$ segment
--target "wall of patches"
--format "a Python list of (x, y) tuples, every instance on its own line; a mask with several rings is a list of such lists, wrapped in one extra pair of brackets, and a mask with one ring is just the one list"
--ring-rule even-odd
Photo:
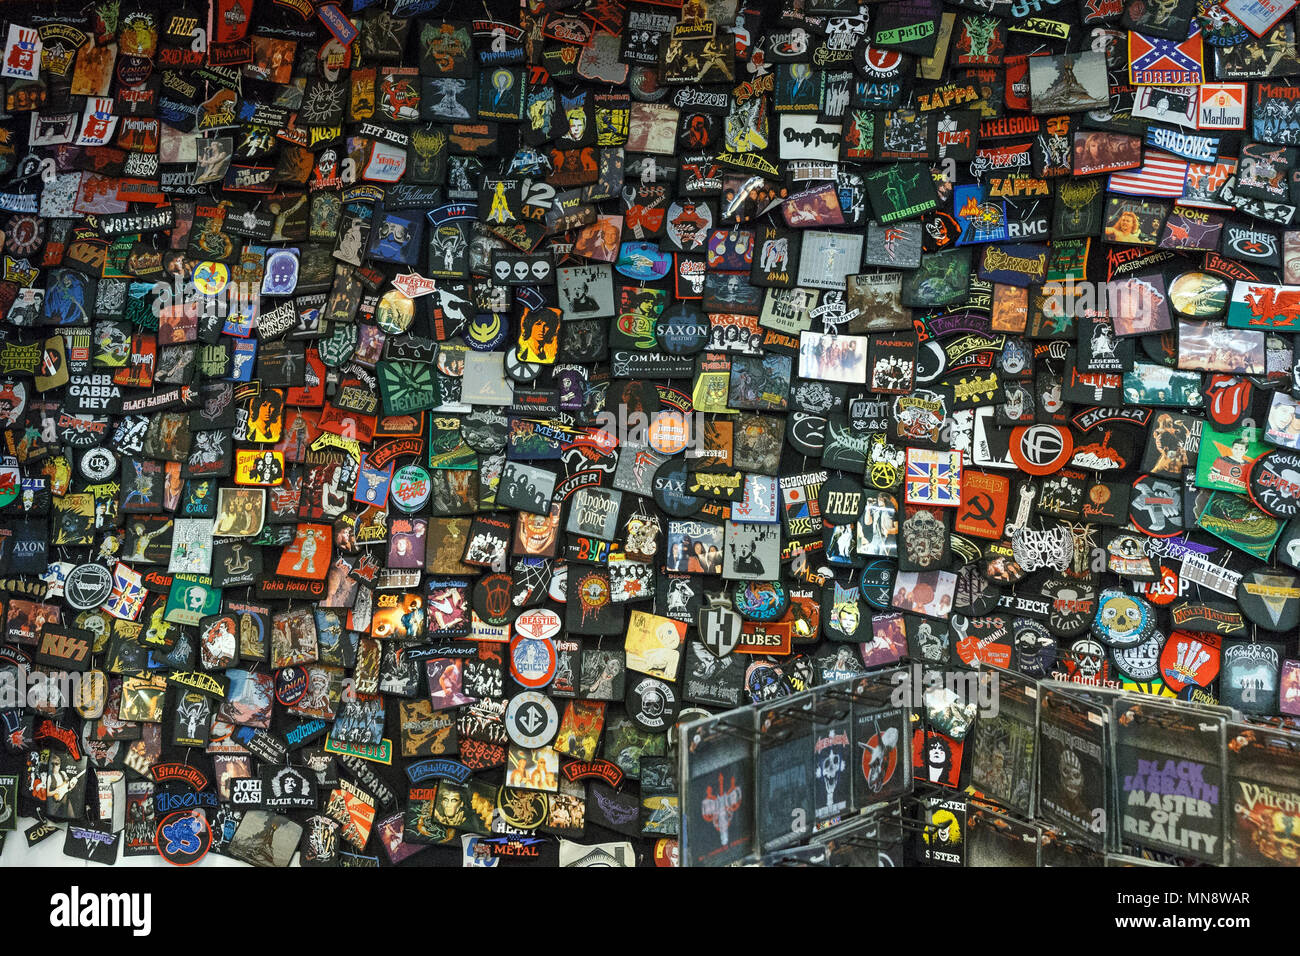
[(1034, 865), (1134, 861), (1297, 865), (1296, 716), (1300, 714), (1300, 377), (1292, 350), (1300, 319), (1300, 56), (1291, 6), (1230, 0), (899, 0), (895, 2), (694, 0), (82, 0), (2, 6), (0, 87), (0, 864), (98, 862), (278, 866)]

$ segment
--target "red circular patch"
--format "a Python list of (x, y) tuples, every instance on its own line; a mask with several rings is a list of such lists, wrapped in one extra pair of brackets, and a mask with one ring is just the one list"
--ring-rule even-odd
[(1073, 452), (1073, 436), (1067, 428), (1044, 424), (1017, 427), (1012, 431), (1009, 452), (1012, 459), (1019, 468), (1029, 474), (1039, 476), (1051, 474), (1061, 469), (1070, 459)]

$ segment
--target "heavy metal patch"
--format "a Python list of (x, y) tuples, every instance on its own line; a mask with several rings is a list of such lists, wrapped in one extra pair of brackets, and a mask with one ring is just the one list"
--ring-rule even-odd
[[(1, 714), (15, 765), (0, 777), (0, 835), (34, 812), (27, 850), (63, 827), (65, 854), (98, 862), (145, 854), (190, 866), (210, 851), (260, 865), (387, 865), (401, 862), (724, 865), (857, 858), (903, 859), (901, 833), (921, 827), (911, 861), (936, 865), (1153, 852), (1201, 862), (1290, 863), (1290, 719), (1300, 711), (1292, 633), (1300, 622), (1300, 378), (1292, 334), (1300, 327), (1300, 99), (1294, 22), (1284, 3), (1054, 4), (819, 0), (784, 11), (728, 2), (488, 4), (471, 15), (430, 0), (308, 4), (302, 0), (95, 1), (77, 12), (6, 4), (0, 80), (0, 670), (29, 692)], [(970, 784), (1000, 805), (997, 813), (942, 792)], [(1227, 728), (1218, 701), (1262, 722)], [(51, 704), (64, 677), (81, 689)]]

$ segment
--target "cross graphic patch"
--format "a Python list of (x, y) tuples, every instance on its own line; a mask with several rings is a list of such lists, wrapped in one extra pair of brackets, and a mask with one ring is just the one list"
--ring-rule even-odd
[(1204, 79), (1202, 35), (1198, 27), (1186, 40), (1178, 41), (1146, 36), (1136, 32), (1129, 32), (1130, 82), (1136, 86), (1198, 86)]

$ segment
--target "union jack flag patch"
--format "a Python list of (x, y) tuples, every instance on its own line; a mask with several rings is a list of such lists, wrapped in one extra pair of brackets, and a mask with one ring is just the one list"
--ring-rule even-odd
[(947, 507), (956, 507), (960, 504), (962, 460), (960, 452), (908, 448), (905, 481), (905, 500), (907, 504)]

